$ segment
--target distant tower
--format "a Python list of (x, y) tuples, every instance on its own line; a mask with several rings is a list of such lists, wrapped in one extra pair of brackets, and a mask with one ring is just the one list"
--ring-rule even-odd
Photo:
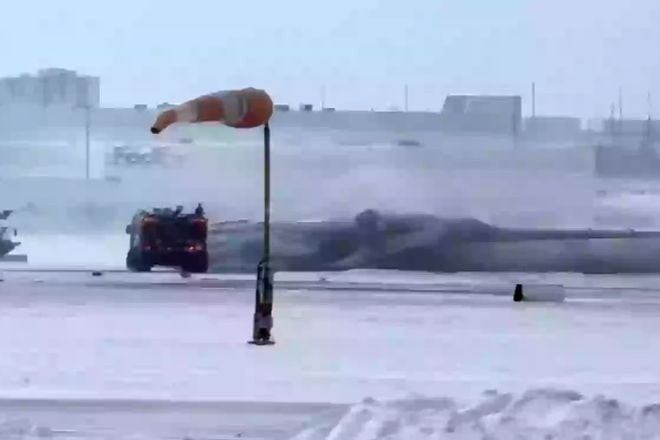
[(619, 136), (623, 136), (623, 99), (622, 90), (623, 89), (619, 88), (619, 98), (618, 96), (619, 102), (619, 119), (618, 128)]
[(653, 138), (652, 115), (652, 107), (651, 94), (652, 93), (648, 92), (647, 97), (647, 118), (645, 134), (644, 145), (648, 147), (651, 147), (653, 143)]
[(536, 114), (536, 91), (535, 82), (532, 82), (532, 118), (535, 118)]
[(325, 109), (325, 105), (326, 95), (325, 85), (322, 85), (321, 88), (321, 110)]
[(609, 132), (611, 137), (613, 138), (616, 136), (616, 132), (615, 125), (616, 124), (615, 119), (615, 104), (613, 103), (612, 102), (610, 110), (609, 127)]

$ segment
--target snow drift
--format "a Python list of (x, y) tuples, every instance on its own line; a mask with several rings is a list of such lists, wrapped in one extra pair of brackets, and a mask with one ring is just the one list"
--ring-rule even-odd
[(351, 407), (339, 418), (328, 416), (296, 435), (292, 440), (348, 440), (403, 439), (407, 440), (426, 439), (484, 439), (497, 440), (512, 439), (541, 440), (559, 438), (564, 440), (575, 439), (660, 439), (660, 404), (632, 406), (601, 396), (588, 398), (576, 392), (550, 389), (535, 389), (518, 396), (492, 391), (484, 393), (480, 401), (464, 407), (450, 398), (413, 398), (388, 402), (380, 402), (369, 399)]

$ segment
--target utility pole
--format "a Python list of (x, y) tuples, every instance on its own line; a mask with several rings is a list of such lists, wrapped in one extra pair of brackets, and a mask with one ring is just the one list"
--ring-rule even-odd
[(325, 85), (322, 85), (321, 88), (321, 110), (323, 110), (325, 109), (325, 105), (326, 95)]
[(255, 345), (270, 345), (274, 344), (271, 333), (273, 322), (272, 312), (273, 306), (273, 273), (271, 265), (270, 232), (271, 186), (271, 164), (270, 141), (270, 128), (267, 122), (264, 128), (264, 213), (263, 236), (263, 256), (257, 267), (257, 284), (255, 294), (255, 308), (253, 318), (253, 334), (252, 339), (249, 343)]
[(623, 136), (623, 101), (622, 90), (623, 89), (619, 88), (619, 94), (618, 98), (619, 102), (619, 121), (618, 126), (619, 136)]
[(536, 91), (535, 82), (532, 82), (532, 118), (535, 118), (536, 114)]
[(85, 139), (86, 163), (85, 167), (86, 173), (85, 171), (86, 180), (89, 180), (90, 176), (90, 117), (90, 113), (91, 109), (89, 103), (86, 103), (84, 107), (85, 113)]
[(645, 145), (650, 146), (653, 144), (653, 138), (652, 115), (652, 100), (651, 93), (650, 90), (647, 94), (647, 120), (645, 137), (646, 137), (645, 141)]

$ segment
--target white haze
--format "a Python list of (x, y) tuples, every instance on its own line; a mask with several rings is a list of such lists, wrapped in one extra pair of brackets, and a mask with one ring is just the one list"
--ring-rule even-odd
[[(660, 226), (651, 195), (627, 195), (619, 182), (605, 184), (593, 177), (593, 150), (587, 146), (522, 143), (516, 147), (508, 137), (447, 137), (434, 132), (403, 130), (341, 131), (281, 128), (274, 124), (272, 131), (272, 220), (277, 221), (349, 218), (368, 208), (406, 213), (428, 213), (446, 217), (473, 217), (502, 226), (553, 227), (602, 227), (601, 219), (606, 217), (606, 225), (623, 228)], [(9, 222), (18, 229), (22, 253), (28, 253), (31, 261), (47, 264), (82, 265), (88, 263), (123, 265), (127, 237), (124, 229), (136, 209), (180, 205), (191, 211), (201, 201), (212, 221), (244, 219), (261, 220), (263, 215), (263, 151), (261, 130), (242, 131), (224, 140), (197, 139), (193, 144), (178, 144), (170, 152), (178, 157), (165, 166), (112, 166), (106, 156), (115, 144), (159, 141), (146, 136), (137, 141), (120, 130), (91, 138), (91, 180), (84, 180), (85, 160), (84, 137), (74, 128), (54, 132), (52, 127), (42, 133), (39, 129), (21, 139), (2, 140), (0, 208), (16, 210)], [(396, 146), (400, 139), (417, 139), (423, 144), (419, 147)], [(599, 188), (614, 191), (605, 198), (596, 198)]]
[[(509, 146), (493, 146), (493, 141), (486, 137), (472, 141), (472, 145), (453, 145), (458, 141), (430, 138), (423, 147), (400, 147), (389, 141), (344, 145), (329, 136), (313, 132), (297, 134), (297, 140), (279, 137), (274, 129), (272, 151), (272, 211), (274, 220), (295, 220), (353, 216), (363, 209), (371, 208), (402, 212), (423, 212), (446, 216), (473, 216), (498, 223), (525, 223), (529, 225), (562, 225), (585, 226), (590, 224), (595, 183), (592, 177), (591, 151), (587, 148), (559, 149), (522, 148), (516, 151)], [(199, 202), (203, 203), (213, 220), (260, 219), (263, 211), (263, 154), (258, 132), (251, 132), (243, 144), (183, 145), (176, 149), (185, 159), (165, 167), (140, 166), (110, 168), (103, 164), (102, 151), (113, 143), (92, 142), (91, 181), (84, 181), (84, 159), (79, 145), (21, 146), (21, 154), (29, 158), (11, 167), (12, 155), (6, 154), (4, 182), (0, 189), (3, 208), (15, 209), (14, 221), (29, 231), (110, 232), (129, 219), (135, 209), (182, 204), (190, 210)], [(92, 206), (99, 210), (95, 215)]]

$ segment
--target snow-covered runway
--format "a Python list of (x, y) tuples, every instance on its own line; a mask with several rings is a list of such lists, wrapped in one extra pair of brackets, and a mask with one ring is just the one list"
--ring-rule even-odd
[[(533, 388), (566, 389), (592, 395), (601, 394), (637, 405), (657, 402), (660, 391), (659, 341), (652, 336), (660, 332), (660, 277), (588, 277), (573, 275), (494, 274), (416, 275), (393, 273), (356, 272), (345, 274), (282, 274), (276, 281), (274, 347), (249, 346), (255, 285), (251, 277), (203, 275), (182, 278), (176, 273), (133, 274), (112, 270), (93, 277), (90, 271), (4, 271), (0, 290), (0, 397), (6, 399), (110, 399), (201, 402), (211, 406), (226, 402), (269, 402), (266, 412), (275, 414), (282, 403), (301, 404), (288, 419), (274, 416), (269, 429), (255, 408), (252, 426), (268, 438), (292, 434), (303, 420), (312, 420), (331, 403), (352, 405), (366, 398), (395, 399), (419, 395), (448, 398), (468, 404), (482, 402), (485, 389), (519, 396)], [(514, 303), (510, 296), (512, 282), (559, 282), (567, 287), (567, 300), (562, 303)], [(131, 422), (127, 432), (142, 432), (155, 423), (146, 418), (144, 423)], [(0, 414), (21, 414), (20, 406), (0, 405)], [(190, 418), (191, 427), (207, 428), (209, 423)], [(178, 410), (180, 414), (196, 413), (187, 406)], [(216, 432), (222, 431), (223, 421), (217, 420)], [(217, 408), (206, 416), (225, 414)], [(52, 405), (49, 414), (54, 417), (58, 406)], [(375, 404), (379, 414), (389, 411)], [(248, 409), (241, 420), (251, 420)], [(335, 410), (332, 421), (341, 419)]]
[(256, 440), (291, 437), (308, 425), (310, 419), (335, 419), (346, 410), (345, 406), (335, 405), (291, 404), (224, 402), (187, 402), (112, 400), (5, 399), (0, 401), (0, 436), (3, 440), (36, 439), (49, 438), (59, 440), (132, 440), (180, 439), (227, 440), (233, 439)]

